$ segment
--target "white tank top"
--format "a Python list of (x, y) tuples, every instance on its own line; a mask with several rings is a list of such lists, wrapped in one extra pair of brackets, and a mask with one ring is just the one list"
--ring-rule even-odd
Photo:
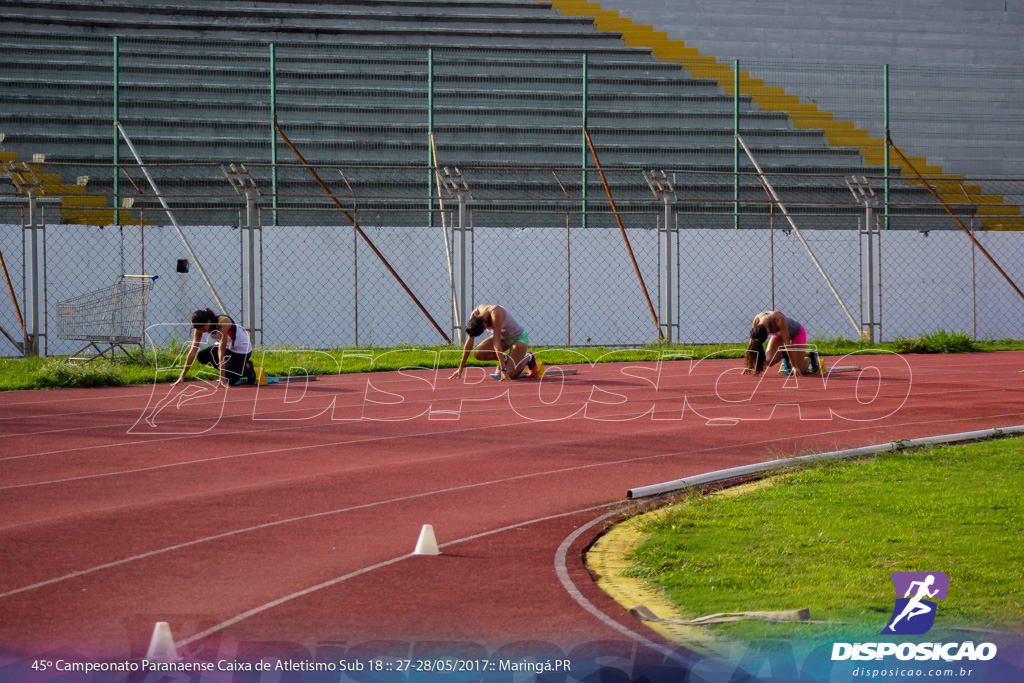
[[(227, 316), (218, 316), (218, 326), (226, 321), (231, 323), (232, 327), (232, 332), (228, 337), (227, 351), (240, 354), (251, 353), (252, 349), (251, 343), (245, 330), (236, 324)], [(216, 328), (208, 334), (212, 340), (219, 344), (222, 336), (221, 332)]]

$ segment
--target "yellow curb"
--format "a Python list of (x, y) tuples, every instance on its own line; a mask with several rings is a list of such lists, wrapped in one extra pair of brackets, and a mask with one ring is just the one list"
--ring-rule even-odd
[[(628, 557), (647, 537), (638, 529), (648, 521), (686, 503), (684, 502), (664, 507), (629, 519), (614, 526), (596, 541), (585, 556), (586, 564), (591, 573), (597, 577), (596, 582), (601, 589), (628, 611), (640, 605), (645, 606), (659, 618), (666, 620), (686, 620), (700, 615), (684, 615), (656, 588), (643, 579), (623, 576), (623, 572), (634, 565)], [(667, 640), (707, 656), (727, 656), (733, 647), (730, 643), (719, 641), (706, 629), (695, 626), (644, 621), (643, 623)], [(760, 480), (709, 494), (713, 496), (735, 497), (772, 484), (771, 480)]]

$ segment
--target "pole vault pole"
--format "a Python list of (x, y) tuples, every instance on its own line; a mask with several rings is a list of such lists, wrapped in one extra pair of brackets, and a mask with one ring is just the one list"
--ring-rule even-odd
[(451, 344), (451, 339), (438, 324), (375, 245), (364, 232), (351, 214), (347, 211), (312, 167), (307, 162), (295, 146), (285, 134), (275, 119), (274, 127), (277, 132), (303, 165), (332, 201), (348, 220), (358, 234), (362, 238), (388, 270), (447, 343)]

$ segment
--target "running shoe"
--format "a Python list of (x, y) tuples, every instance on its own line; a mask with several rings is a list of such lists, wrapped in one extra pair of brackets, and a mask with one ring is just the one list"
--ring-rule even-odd
[(532, 377), (543, 378), (544, 376), (544, 367), (541, 361), (531, 352), (527, 354), (528, 376)]
[(813, 350), (808, 352), (811, 364), (810, 369), (810, 374), (824, 374), (824, 370), (819, 358), (817, 351)]

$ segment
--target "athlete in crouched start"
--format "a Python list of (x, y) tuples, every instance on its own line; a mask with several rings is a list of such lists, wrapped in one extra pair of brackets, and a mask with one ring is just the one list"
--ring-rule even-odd
[[(543, 377), (544, 370), (541, 361), (528, 349), (529, 337), (525, 329), (501, 305), (480, 305), (473, 310), (465, 329), (466, 339), (459, 367), (451, 376), (452, 380), (460, 377), (471, 353), (479, 361), (496, 361), (499, 369), (499, 379), (503, 381), (519, 378), (525, 371), (529, 377)], [(474, 346), (475, 339), (483, 334), (486, 330), (492, 330), (492, 334)]]

